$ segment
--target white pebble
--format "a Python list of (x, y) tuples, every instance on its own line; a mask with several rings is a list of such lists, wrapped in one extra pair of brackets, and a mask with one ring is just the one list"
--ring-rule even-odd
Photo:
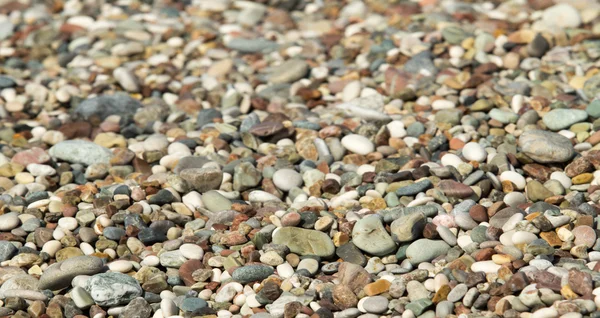
[(526, 181), (524, 177), (518, 173), (513, 171), (504, 171), (500, 176), (500, 180), (503, 181), (509, 181), (515, 184), (518, 189), (520, 190), (524, 189), (526, 185)]
[(179, 250), (184, 257), (188, 259), (200, 259), (204, 256), (204, 252), (202, 248), (195, 244), (187, 243), (180, 246)]
[(487, 153), (485, 149), (479, 143), (473, 142), (469, 142), (463, 147), (462, 152), (462, 153), (466, 160), (473, 161), (481, 162), (484, 161), (487, 157)]
[(443, 166), (452, 166), (456, 168), (461, 164), (464, 163), (462, 159), (456, 155), (455, 154), (447, 153), (441, 158), (441, 162)]
[(352, 152), (358, 154), (362, 155), (366, 155), (374, 151), (374, 144), (367, 138), (363, 136), (355, 134), (351, 134), (342, 138), (341, 143), (343, 147)]

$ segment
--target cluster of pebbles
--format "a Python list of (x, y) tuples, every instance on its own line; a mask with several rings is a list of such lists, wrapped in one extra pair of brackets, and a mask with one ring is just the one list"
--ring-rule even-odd
[(198, 317), (312, 318), (399, 317), (494, 317), (555, 318), (600, 317), (600, 86), (600, 4), (594, 0), (422, 1), (356, 0), (340, 1), (276, 0), (110, 1), (55, 1), (0, 0), (0, 317), (121, 317), (125, 318)]

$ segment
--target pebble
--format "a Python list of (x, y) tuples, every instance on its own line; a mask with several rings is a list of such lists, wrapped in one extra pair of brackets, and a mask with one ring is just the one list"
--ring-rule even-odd
[(30, 6), (15, 2), (1, 3), (0, 28), (2, 71), (0, 83), (0, 316), (31, 317), (340, 317), (570, 317), (597, 316), (598, 247), (596, 211), (600, 162), (598, 44), (592, 35), (600, 31), (597, 4), (590, 0), (570, 1), (457, 2), (449, 1), (219, 1), (183, 2), (148, 1), (134, 4), (71, 1)]
[(294, 170), (290, 169), (281, 169), (276, 171), (273, 175), (273, 183), (280, 189), (284, 191), (289, 191), (295, 187), (299, 187), (303, 184), (302, 175)]
[(343, 147), (352, 152), (361, 155), (366, 155), (374, 151), (374, 145), (370, 140), (363, 136), (355, 134), (350, 134), (352, 135), (348, 135), (341, 139), (341, 143)]

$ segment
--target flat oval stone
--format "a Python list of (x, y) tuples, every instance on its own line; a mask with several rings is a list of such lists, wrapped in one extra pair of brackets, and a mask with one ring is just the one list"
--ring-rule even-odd
[(109, 164), (110, 160), (113, 156), (113, 153), (108, 149), (94, 143), (82, 140), (66, 140), (54, 145), (49, 151), (50, 156), (72, 163), (79, 163), (87, 166), (99, 163)]
[(45, 289), (56, 290), (64, 288), (70, 285), (73, 278), (80, 275), (93, 275), (100, 272), (104, 269), (104, 264), (100, 258), (92, 256), (78, 256), (70, 258), (58, 263), (53, 264), (46, 269), (40, 278), (39, 285), (40, 289)]
[(542, 119), (545, 125), (551, 130), (556, 131), (568, 128), (572, 125), (579, 122), (586, 120), (588, 116), (587, 112), (585, 110), (573, 109), (568, 109), (560, 108), (552, 110), (544, 115)]
[(342, 138), (341, 143), (343, 147), (352, 152), (358, 154), (362, 155), (366, 155), (374, 151), (374, 144), (367, 138), (363, 136), (355, 134), (351, 134)]
[(274, 273), (273, 267), (265, 265), (259, 264), (253, 265), (248, 265), (235, 269), (232, 275), (232, 279), (243, 284), (255, 281), (261, 281), (269, 276)]
[(378, 256), (383, 256), (392, 253), (396, 250), (396, 245), (389, 234), (387, 232), (382, 223), (380, 218), (375, 216), (368, 216), (356, 222), (352, 232), (352, 242), (360, 249), (370, 254)]
[(448, 244), (443, 241), (437, 240), (423, 239), (419, 239), (409, 245), (406, 251), (406, 256), (411, 264), (417, 265), (423, 262), (428, 262), (439, 256), (447, 253), (450, 248)]
[(273, 244), (280, 244), (288, 246), (291, 252), (301, 255), (314, 255), (324, 257), (331, 257), (335, 252), (335, 247), (330, 237), (325, 233), (318, 231), (292, 227), (285, 227), (277, 230), (273, 235)]
[(571, 159), (575, 155), (575, 151), (570, 140), (559, 134), (551, 132), (539, 130), (530, 130), (523, 133), (519, 138), (518, 144), (520, 147), (522, 152), (537, 162), (542, 163), (565, 162)]

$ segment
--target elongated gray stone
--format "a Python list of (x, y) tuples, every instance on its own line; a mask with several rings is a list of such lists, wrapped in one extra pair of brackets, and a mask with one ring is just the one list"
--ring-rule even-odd
[(105, 269), (103, 262), (100, 258), (92, 256), (78, 256), (70, 258), (58, 263), (53, 264), (46, 269), (40, 278), (39, 288), (42, 289), (58, 290), (69, 286), (74, 277), (80, 275), (93, 275), (100, 272)]
[(112, 152), (108, 149), (92, 142), (81, 140), (66, 140), (54, 145), (49, 151), (49, 155), (58, 159), (72, 163), (80, 163), (88, 166), (93, 164), (100, 163), (110, 164), (108, 163), (113, 156)]

